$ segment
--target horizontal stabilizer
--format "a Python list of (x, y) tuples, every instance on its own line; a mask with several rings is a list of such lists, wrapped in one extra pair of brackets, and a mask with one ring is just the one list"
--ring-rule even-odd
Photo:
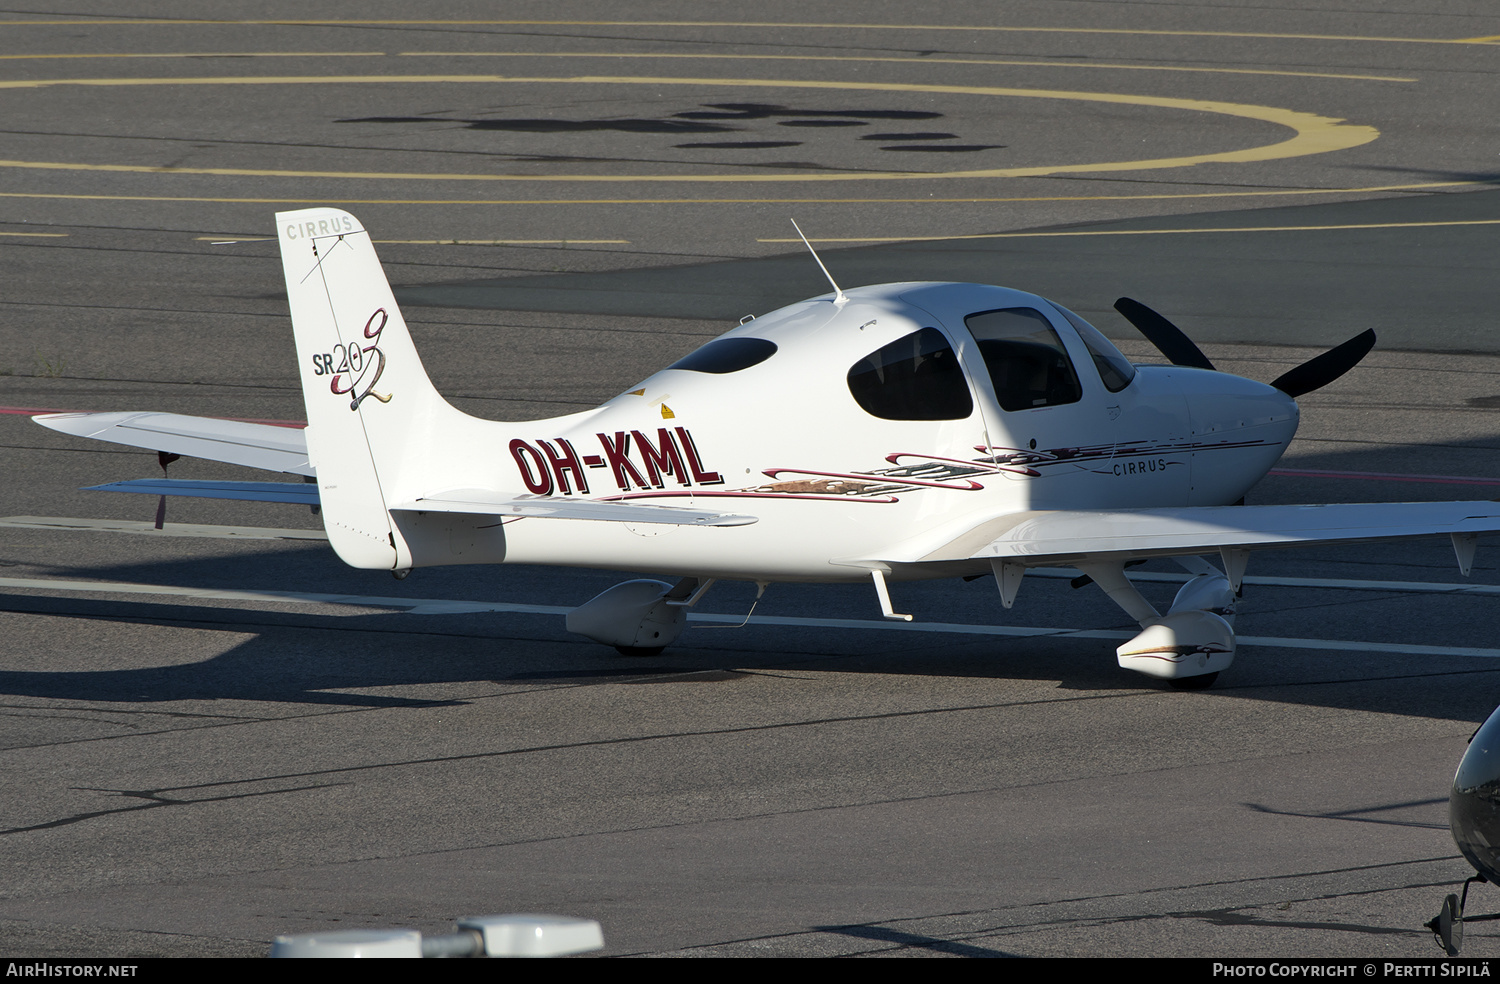
[(319, 506), (320, 500), (317, 485), (308, 483), (245, 482), (154, 479), (116, 482), (84, 489), (91, 491), (110, 491), (188, 497), (283, 503)]
[(1386, 540), (1425, 536), (1500, 532), (1500, 503), (1489, 501), (1200, 507), (1102, 512), (1080, 511), (1031, 512), (1000, 518), (979, 526), (938, 553), (959, 552), (970, 558), (1013, 558), (1031, 564), (1071, 564), (1080, 559), (1119, 559), (1200, 554), (1225, 549), (1259, 549)]
[(108, 412), (104, 413), (59, 413), (33, 416), (37, 423), (60, 432), (144, 449), (298, 475), (314, 476), (309, 460), (305, 433), (301, 428), (158, 412)]
[(485, 515), (523, 516), (612, 522), (698, 526), (738, 526), (756, 523), (757, 517), (700, 510), (633, 503), (508, 493), (477, 489), (462, 489), (437, 493), (393, 506), (392, 511), (425, 512), (443, 512)]

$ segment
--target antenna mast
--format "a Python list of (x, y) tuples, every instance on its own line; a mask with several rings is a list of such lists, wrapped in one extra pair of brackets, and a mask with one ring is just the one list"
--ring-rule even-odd
[(848, 301), (848, 297), (842, 290), (831, 275), (816, 252), (798, 226), (795, 219), (791, 219), (794, 228), (826, 277), (835, 290), (836, 296), (834, 303), (842, 304)]

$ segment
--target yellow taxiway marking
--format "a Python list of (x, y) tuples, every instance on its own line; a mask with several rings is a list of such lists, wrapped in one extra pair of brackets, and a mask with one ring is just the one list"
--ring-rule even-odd
[(1419, 80), (1412, 77), (1257, 69), (1173, 66), (1090, 62), (1071, 62), (1039, 60), (923, 57), (785, 55), (701, 53), (520, 52), (403, 51), (396, 53), (402, 57), (433, 57), (454, 58), (463, 57), (603, 59), (691, 59), (784, 61), (905, 63), (1099, 69), (1261, 75), (1412, 83)]
[(1066, 100), (1211, 113), (1275, 124), (1291, 129), (1294, 135), (1278, 142), (1237, 150), (1167, 158), (939, 172), (900, 172), (744, 174), (539, 175), (313, 171), (240, 168), (205, 168), (3, 160), (0, 167), (52, 170), (255, 177), (487, 182), (766, 183), (1020, 177), (1167, 169), (1213, 162), (1248, 162), (1284, 159), (1352, 148), (1376, 140), (1380, 132), (1373, 127), (1283, 108), (1205, 100), (1107, 93), (902, 83), (620, 76), (545, 77), (480, 75), (378, 76), (305, 76), (11, 80), (0, 82), (0, 89), (30, 89), (68, 85), (91, 87), (143, 86), (393, 84), (416, 83), (642, 85), (900, 92)]
[(1492, 187), (1493, 181), (1467, 180), (1334, 188), (1300, 188), (1140, 194), (1132, 195), (1027, 196), (895, 197), (769, 197), (496, 199), (352, 199), (259, 197), (171, 196), (0, 192), (0, 198), (28, 198), (78, 200), (253, 204), (372, 205), (462, 206), (473, 205), (513, 206), (557, 205), (723, 205), (752, 204), (983, 204), (1202, 199), (1323, 195), (1367, 194), (1466, 187)]
[(1299, 188), (1141, 194), (1131, 195), (914, 197), (773, 197), (494, 199), (345, 199), (269, 197), (239, 197), (0, 192), (0, 198), (250, 204), (468, 206), (616, 205), (865, 204), (984, 204), (1202, 199), (1323, 195), (1356, 195), (1466, 187), (1493, 187), (1492, 181), (1466, 180), (1338, 188)]
[[(1102, 236), (1171, 235), (1179, 234), (1310, 231), (1500, 225), (1500, 219), (1480, 220), (1419, 221), (1413, 222), (1332, 224), (1187, 228), (1126, 230), (1084, 230), (1037, 232), (1015, 232), (940, 236), (817, 238), (809, 240), (816, 243), (859, 243), (969, 240), (1016, 238), (1048, 238)], [(800, 243), (800, 238), (762, 238), (755, 241), (769, 244)]]
[[(924, 57), (787, 55), (704, 53), (513, 52), (416, 51), (396, 52), (399, 57), (563, 58), (570, 59), (690, 59), (835, 62), (867, 62), (1094, 69), (1276, 76), (1413, 83), (1417, 78), (1381, 75), (1217, 67), (1204, 67), (1042, 60)], [(127, 59), (386, 57), (386, 52), (211, 52), (0, 54), (1, 60)]]
[(442, 245), (589, 245), (612, 244), (630, 244), (631, 240), (621, 239), (435, 239), (433, 240), (372, 240), (377, 244)]
[(64, 233), (23, 232), (16, 232), (0, 231), (0, 236), (38, 238), (66, 238), (69, 234)]
[[(375, 244), (440, 245), (577, 245), (630, 244), (631, 240), (621, 239), (436, 239), (432, 240), (372, 240)], [(197, 236), (194, 241), (207, 241), (214, 245), (222, 245), (271, 241), (275, 241), (274, 237), (228, 238), (205, 236)]]
[(1500, 36), (1465, 38), (1416, 38), (1360, 35), (1113, 28), (1080, 28), (1036, 26), (733, 21), (603, 20), (432, 19), (247, 19), (163, 18), (113, 19), (76, 19), (0, 20), (0, 27), (35, 26), (191, 26), (214, 25), (273, 26), (483, 26), (733, 28), (787, 28), (809, 30), (942, 31), (958, 32), (1087, 34), (1176, 37), (1239, 38), (1429, 44), (1493, 44), (1500, 40)]
[[(41, 54), (10, 54), (0, 55), (0, 60), (49, 60), (72, 59), (161, 59), (281, 57), (295, 58), (318, 57), (385, 57), (385, 52), (372, 51), (368, 52), (184, 52), (162, 53), (63, 53)], [(0, 21), (0, 27), (6, 26), (6, 22)]]

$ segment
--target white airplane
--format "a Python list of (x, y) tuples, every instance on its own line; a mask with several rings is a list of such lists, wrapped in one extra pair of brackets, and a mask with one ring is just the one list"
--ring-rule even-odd
[[(614, 586), (569, 614), (568, 629), (631, 654), (657, 653), (681, 634), (690, 608), (718, 578), (771, 582), (871, 582), (885, 617), (896, 619), (886, 582), (993, 574), (1006, 609), (1031, 567), (1074, 567), (1100, 586), (1143, 630), (1116, 651), (1120, 665), (1189, 688), (1207, 686), (1234, 658), (1233, 610), (1248, 552), (1259, 549), (1447, 534), (1467, 576), (1479, 533), (1500, 531), (1500, 503), (1484, 502), (1270, 506), (1235, 505), (1281, 456), (1299, 424), (1295, 397), (1340, 376), (1371, 348), (1374, 333), (1366, 332), (1267, 385), (1216, 371), (1192, 342), (1165, 319), (1128, 298), (1117, 305), (1175, 364), (1135, 366), (1083, 318), (1038, 296), (997, 286), (904, 282), (833, 292), (750, 319), (594, 410), (519, 424), (478, 419), (454, 408), (431, 386), (364, 227), (345, 211), (315, 208), (276, 215), (308, 422), (307, 430), (162, 413), (49, 414), (35, 420), (65, 433), (307, 477), (306, 483), (127, 481), (100, 489), (316, 505), (334, 550), (350, 566), (396, 572), (434, 565), (516, 563), (653, 571), (677, 581), (633, 580)], [(1162, 615), (1124, 574), (1127, 563), (1173, 556), (1193, 575)]]

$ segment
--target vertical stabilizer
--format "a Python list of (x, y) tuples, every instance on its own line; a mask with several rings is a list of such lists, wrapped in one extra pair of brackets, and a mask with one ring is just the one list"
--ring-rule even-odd
[(452, 407), (430, 385), (368, 235), (356, 217), (335, 208), (316, 208), (276, 214), (277, 226), (308, 421), (308, 449), (317, 477), (325, 526), (332, 545), (343, 561), (358, 568), (385, 569), (410, 567), (410, 554), (387, 509), (415, 479), (431, 474), (434, 435), (474, 420)]

